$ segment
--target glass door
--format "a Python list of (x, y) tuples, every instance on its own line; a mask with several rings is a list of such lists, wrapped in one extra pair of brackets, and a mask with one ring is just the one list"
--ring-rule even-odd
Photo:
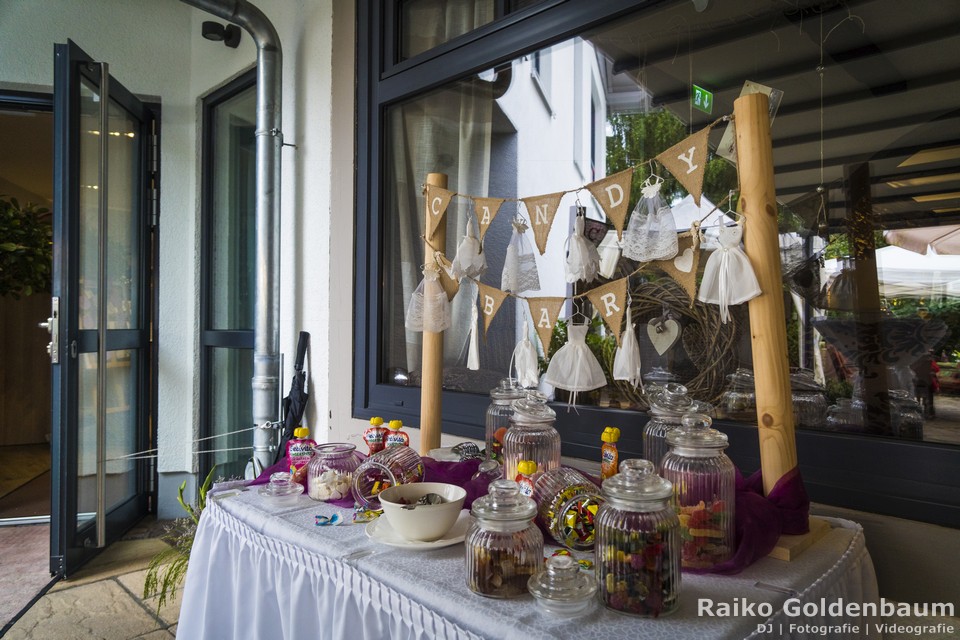
[(109, 76), (107, 64), (94, 61), (72, 42), (55, 46), (55, 147), (53, 306), (50, 320), (53, 379), (53, 483), (51, 530), (51, 570), (68, 575), (147, 513), (151, 478), (150, 347), (150, 290), (148, 275), (152, 248), (150, 206), (156, 188), (153, 112)]

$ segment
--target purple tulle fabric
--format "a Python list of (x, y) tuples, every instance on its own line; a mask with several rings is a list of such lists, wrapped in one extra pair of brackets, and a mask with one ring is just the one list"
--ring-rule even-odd
[(735, 506), (736, 550), (732, 558), (707, 570), (684, 570), (694, 573), (715, 573), (727, 575), (737, 574), (757, 560), (770, 554), (782, 534), (798, 535), (808, 532), (809, 500), (803, 485), (799, 470), (796, 466), (780, 479), (767, 497), (763, 496), (762, 474), (759, 470), (746, 479), (737, 469)]

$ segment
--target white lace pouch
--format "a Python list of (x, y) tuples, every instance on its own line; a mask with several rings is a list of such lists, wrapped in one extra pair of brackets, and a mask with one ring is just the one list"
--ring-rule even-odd
[(426, 266), (423, 271), (424, 277), (412, 295), (408, 305), (405, 320), (406, 329), (412, 331), (423, 331), (437, 333), (444, 331), (451, 326), (451, 306), (447, 295), (439, 281), (439, 273), (436, 266)]
[(613, 367), (613, 376), (615, 380), (626, 381), (634, 387), (642, 384), (641, 377), (641, 355), (632, 319), (632, 309), (628, 305), (626, 313), (626, 322), (619, 346), (616, 351)]
[(599, 273), (603, 278), (612, 279), (616, 273), (616, 269), (620, 259), (621, 253), (621, 244), (618, 238), (616, 230), (610, 230), (605, 236), (599, 245), (598, 250), (600, 257), (600, 266)]
[(642, 196), (633, 210), (623, 237), (624, 244), (623, 256), (641, 262), (670, 259), (678, 254), (678, 242), (675, 221), (672, 211), (661, 199), (659, 192), (662, 180), (651, 181), (649, 178), (642, 189)]
[(600, 256), (596, 246), (584, 236), (584, 216), (578, 211), (574, 224), (574, 229), (567, 242), (567, 254), (565, 262), (565, 271), (567, 283), (572, 283), (582, 280), (588, 283), (594, 280), (598, 275), (600, 263)]
[(481, 275), (487, 268), (486, 259), (479, 240), (474, 233), (472, 221), (468, 221), (466, 234), (458, 246), (450, 271), (452, 277), (457, 280), (467, 277), (475, 278)]
[(528, 227), (522, 219), (518, 218), (513, 221), (513, 232), (506, 253), (501, 282), (501, 290), (517, 294), (524, 291), (540, 289), (540, 284), (536, 261), (531, 244), (524, 234)]

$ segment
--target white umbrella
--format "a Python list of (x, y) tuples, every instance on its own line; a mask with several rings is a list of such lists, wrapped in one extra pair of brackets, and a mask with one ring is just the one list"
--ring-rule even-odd
[(939, 255), (960, 255), (960, 225), (942, 225), (944, 226), (912, 228), (887, 231), (884, 234), (886, 241), (891, 244), (916, 253), (927, 254), (928, 249), (932, 249), (932, 253)]

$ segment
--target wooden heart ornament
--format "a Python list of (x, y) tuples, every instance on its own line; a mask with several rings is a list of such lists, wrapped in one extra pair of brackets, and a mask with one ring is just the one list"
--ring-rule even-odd
[(647, 334), (652, 344), (659, 355), (663, 355), (667, 351), (677, 342), (681, 334), (681, 328), (679, 322), (671, 318), (658, 317), (650, 320), (647, 325)]
[(694, 252), (692, 248), (688, 247), (684, 251), (674, 258), (673, 263), (677, 270), (686, 273), (690, 273), (693, 267), (694, 261)]

